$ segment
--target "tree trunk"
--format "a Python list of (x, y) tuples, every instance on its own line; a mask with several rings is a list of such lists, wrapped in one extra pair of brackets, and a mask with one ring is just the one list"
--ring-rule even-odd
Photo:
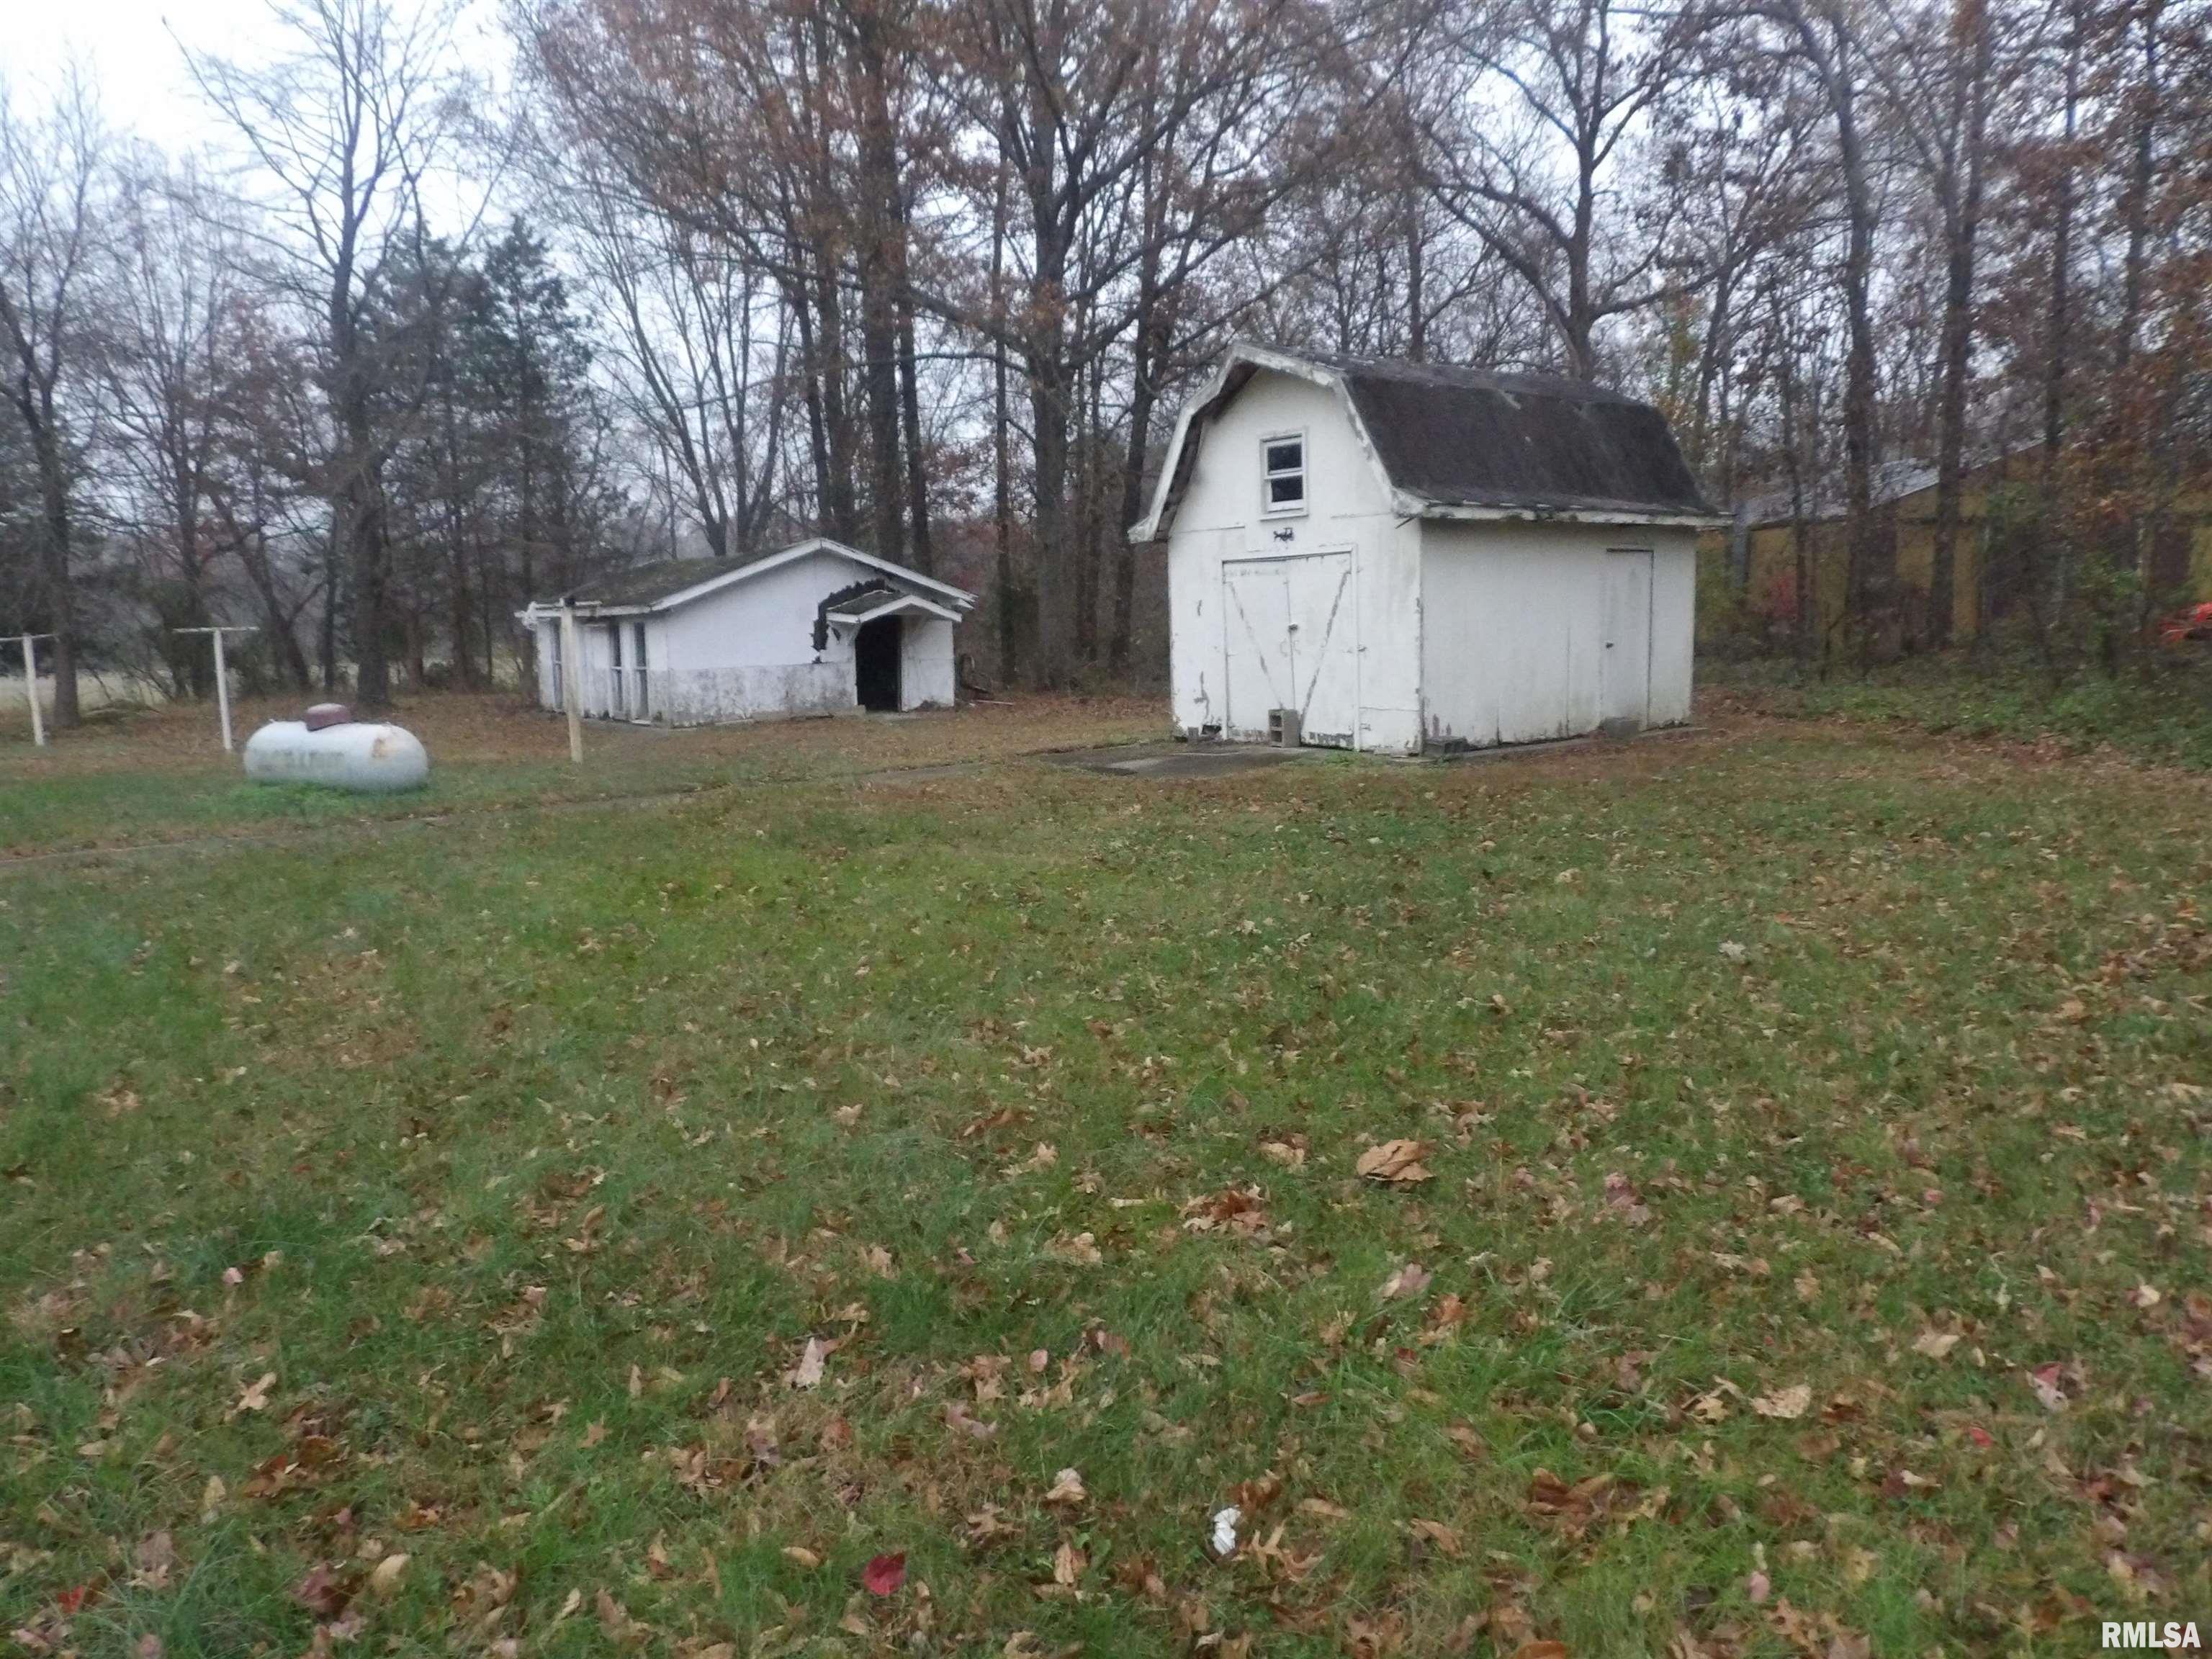
[(990, 283), (992, 312), (995, 330), (992, 343), (994, 400), (993, 426), (994, 576), (997, 592), (997, 620), (1002, 682), (1014, 683), (1020, 673), (1020, 634), (1019, 597), (1013, 565), (1008, 351), (1003, 336), (1005, 320), (1003, 283), (1007, 215), (1005, 168), (1000, 167), (994, 195)]
[(917, 357), (914, 307), (902, 295), (899, 308), (899, 372), (908, 503), (910, 552), (912, 567), (926, 574), (935, 573), (930, 522), (927, 461), (923, 447), (919, 398)]
[(1033, 430), (1034, 471), (1033, 552), (1037, 580), (1038, 651), (1031, 678), (1041, 687), (1057, 688), (1066, 684), (1074, 657), (1074, 610), (1066, 507), (1068, 455), (1066, 386), (1056, 320), (1048, 337), (1034, 342), (1025, 356)]
[(54, 678), (53, 724), (59, 728), (76, 727), (82, 720), (76, 654), (76, 617), (70, 561), (72, 526), (66, 463), (48, 405), (31, 428), (40, 480), (41, 507), (40, 570), (48, 627), (54, 636), (48, 652)]
[(1949, 49), (1964, 56), (1953, 70), (1967, 77), (1948, 191), (1951, 207), (1946, 213), (1946, 284), (1942, 326), (1937, 489), (1926, 626), (1929, 646), (1940, 651), (1951, 642), (1954, 618), (1956, 556), (1962, 510), (1965, 434), (1973, 332), (1972, 310), (1978, 237), (1981, 214), (1990, 32), (1982, 0), (1961, 0)]
[(860, 96), (859, 264), (871, 471), (871, 509), (878, 555), (903, 562), (905, 479), (901, 454), (900, 362), (896, 276), (902, 264), (893, 245), (901, 230), (898, 214), (897, 146), (889, 112), (885, 65), (872, 12), (860, 11), (854, 56)]
[(2057, 181), (2057, 198), (2053, 205), (2050, 284), (2047, 315), (2037, 536), (2039, 545), (2048, 550), (2048, 568), (2029, 572), (2046, 665), (2051, 653), (2044, 602), (2047, 589), (2051, 617), (2063, 614), (2071, 586), (2071, 553), (2057, 520), (2057, 466), (2065, 429), (2066, 400), (2070, 356), (2072, 236), (2075, 202), (2075, 143), (2078, 119), (2084, 0), (2069, 0), (2063, 115), (2064, 155)]
[(2130, 165), (2120, 205), (2125, 234), (2121, 313), (2116, 334), (2115, 364), (2123, 372), (2130, 366), (2136, 347), (2142, 311), (2150, 224), (2150, 205), (2155, 175), (2157, 124), (2161, 94), (2160, 82), (2161, 41), (2160, 32), (2164, 0), (2144, 0), (2140, 10), (2142, 34), (2142, 84), (2135, 90), (2136, 117), (2133, 125)]
[(1846, 582), (1851, 626), (1863, 630), (1870, 607), (1871, 586), (1883, 528), (1875, 520), (1873, 507), (1873, 475), (1876, 461), (1875, 423), (1878, 365), (1869, 300), (1875, 233), (1875, 206), (1856, 121), (1856, 93), (1849, 57), (1853, 45), (1839, 16), (1836, 21), (1829, 88), (1844, 179), (1849, 222), (1844, 286), (1849, 334), (1844, 411), (1847, 511), (1849, 522)]

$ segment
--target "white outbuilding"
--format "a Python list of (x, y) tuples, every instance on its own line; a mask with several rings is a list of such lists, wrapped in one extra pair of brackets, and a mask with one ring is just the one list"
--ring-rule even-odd
[(564, 599), (577, 616), (582, 714), (589, 717), (684, 726), (866, 709), (888, 711), (951, 706), (956, 697), (955, 629), (975, 596), (910, 568), (829, 539), (815, 538), (747, 562), (706, 559), (667, 561), (620, 571), (567, 595), (535, 600), (519, 615), (536, 640), (539, 701), (548, 709), (562, 708), (564, 683), (561, 621)]
[(1174, 720), (1188, 736), (1300, 742), (1405, 756), (1685, 723), (1690, 716), (1697, 531), (1716, 522), (1658, 410), (1583, 382), (1405, 362), (1304, 356), (1242, 343), (1234, 345), (1178, 419), (1148, 516), (1129, 532), (1133, 541), (1167, 541)]

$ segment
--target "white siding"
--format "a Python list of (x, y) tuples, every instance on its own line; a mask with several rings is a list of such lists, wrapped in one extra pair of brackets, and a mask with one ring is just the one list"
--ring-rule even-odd
[[(1420, 746), (1419, 526), (1399, 525), (1378, 471), (1334, 391), (1295, 376), (1262, 370), (1209, 426), (1191, 434), (1198, 455), (1169, 537), (1171, 680), (1175, 722), (1188, 732), (1227, 726), (1222, 564), (1231, 560), (1344, 550), (1351, 553), (1353, 573), (1352, 611), (1360, 717), (1355, 747), (1387, 752), (1412, 752)], [(1299, 431), (1305, 434), (1308, 512), (1295, 517), (1263, 517), (1261, 443), (1264, 437)], [(1262, 731), (1223, 730), (1230, 737), (1262, 738)]]
[[(823, 550), (666, 611), (620, 617), (625, 676), (635, 665), (635, 623), (647, 624), (647, 693), (651, 719), (672, 724), (706, 724), (778, 716), (831, 714), (857, 708), (851, 634), (830, 629), (820, 652), (813, 647), (815, 625), (824, 599), (858, 583), (883, 578), (876, 569)], [(956, 698), (954, 623), (927, 617), (903, 617), (902, 708), (951, 706)], [(579, 618), (583, 711), (594, 718), (608, 715), (612, 701), (608, 620)], [(556, 619), (538, 627), (539, 701), (549, 710), (559, 704), (551, 670)], [(636, 716), (626, 694), (623, 713)]]
[(560, 690), (555, 671), (559, 623), (556, 620), (539, 623), (536, 629), (536, 684), (541, 707), (551, 711), (560, 707)]
[(850, 640), (832, 630), (819, 653), (812, 647), (813, 630), (822, 601), (833, 592), (877, 574), (830, 552), (823, 551), (723, 589), (667, 613), (659, 708), (672, 724), (695, 724), (738, 720), (776, 714), (827, 714), (856, 706)]
[(1425, 526), (1422, 565), (1424, 736), (1430, 748), (1481, 747), (1584, 734), (1599, 727), (1605, 561), (1611, 548), (1653, 550), (1650, 720), (1656, 726), (1680, 724), (1689, 718), (1694, 602), (1695, 532), (1650, 527), (1430, 521)]
[(919, 613), (909, 613), (902, 617), (901, 708), (951, 708), (956, 699), (955, 627), (952, 623)]

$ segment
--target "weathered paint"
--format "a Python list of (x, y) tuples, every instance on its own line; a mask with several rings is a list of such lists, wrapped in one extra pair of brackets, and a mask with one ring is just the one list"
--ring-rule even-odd
[[(1260, 373), (1205, 429), (1169, 539), (1171, 681), (1176, 725), (1249, 739), (1265, 738), (1265, 712), (1253, 727), (1247, 698), (1232, 686), (1230, 611), (1224, 590), (1224, 567), (1238, 561), (1333, 555), (1348, 565), (1349, 582), (1339, 596), (1329, 580), (1297, 585), (1301, 632), (1319, 623), (1305, 617), (1306, 600), (1326, 588), (1335, 613), (1331, 641), (1346, 650), (1352, 689), (1346, 717), (1308, 723), (1309, 738), (1395, 754), (1413, 752), (1420, 744), (1418, 644), (1419, 527), (1401, 526), (1391, 509), (1388, 485), (1333, 390), (1293, 374)], [(1291, 516), (1261, 513), (1261, 447), (1263, 437), (1302, 430), (1306, 439), (1307, 511)], [(1247, 661), (1247, 684), (1260, 665), (1256, 658)], [(1326, 675), (1320, 684), (1325, 698), (1334, 679)]]
[(310, 729), (303, 721), (271, 721), (253, 732), (244, 745), (243, 765), (247, 777), (257, 781), (304, 781), (361, 793), (398, 792), (419, 787), (428, 781), (429, 760), (419, 739), (402, 727), (385, 723), (349, 722)]
[(909, 614), (902, 619), (901, 691), (901, 708), (951, 708), (956, 699), (955, 625), (951, 621)]
[(1425, 738), (1432, 748), (1480, 747), (1580, 735), (1597, 730), (1605, 719), (1607, 582), (1612, 549), (1650, 550), (1648, 725), (1680, 725), (1690, 715), (1696, 532), (1674, 528), (1430, 522), (1424, 531), (1423, 590), (1427, 624), (1424, 647)]
[[(756, 578), (715, 589), (666, 611), (580, 620), (581, 702), (586, 714), (688, 725), (732, 722), (783, 715), (829, 714), (857, 707), (851, 629), (823, 626), (820, 649), (815, 642), (824, 599), (880, 579), (881, 572), (826, 546), (767, 570)], [(951, 706), (955, 697), (953, 623), (919, 614), (902, 618), (902, 708)], [(539, 702), (549, 709), (560, 706), (553, 668), (555, 622), (538, 623)], [(635, 628), (646, 629), (646, 666), (641, 675), (635, 671)], [(622, 667), (614, 666), (610, 629), (622, 629)]]
[[(1679, 725), (1690, 716), (1696, 527), (1671, 524), (1610, 524), (1422, 513), (1398, 499), (1339, 392), (1304, 375), (1263, 368), (1189, 437), (1196, 450), (1170, 524), (1168, 553), (1173, 719), (1185, 732), (1264, 740), (1268, 708), (1297, 705), (1305, 711), (1304, 740), (1399, 754), (1540, 740), (1597, 731), (1603, 714), (1607, 550), (1650, 550), (1648, 725)], [(1262, 440), (1292, 431), (1306, 438), (1307, 511), (1287, 518), (1261, 512)], [(1350, 710), (1333, 712), (1340, 679), (1324, 674), (1316, 684), (1296, 672), (1297, 641), (1321, 627), (1349, 646)], [(1340, 605), (1334, 571), (1349, 568)]]

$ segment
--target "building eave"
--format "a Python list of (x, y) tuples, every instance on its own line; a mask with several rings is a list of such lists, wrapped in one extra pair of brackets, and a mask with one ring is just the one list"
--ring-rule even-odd
[(1439, 502), (1402, 490), (1393, 492), (1394, 505), (1402, 519), (1469, 522), (1552, 523), (1601, 526), (1669, 526), (1692, 529), (1717, 528), (1732, 526), (1735, 520), (1725, 514), (1624, 507), (1555, 507), (1526, 503), (1484, 504)]

